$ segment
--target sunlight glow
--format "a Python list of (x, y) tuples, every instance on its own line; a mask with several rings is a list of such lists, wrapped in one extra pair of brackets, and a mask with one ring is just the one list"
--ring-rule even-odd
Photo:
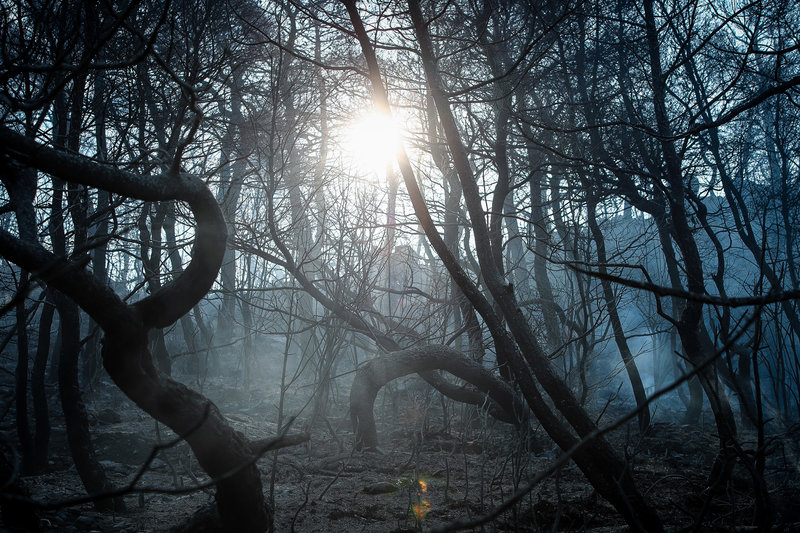
[(347, 126), (345, 137), (345, 151), (359, 171), (366, 174), (381, 177), (385, 175), (387, 168), (395, 164), (397, 154), (401, 147), (403, 132), (396, 122), (388, 115), (375, 110), (371, 110), (359, 116)]

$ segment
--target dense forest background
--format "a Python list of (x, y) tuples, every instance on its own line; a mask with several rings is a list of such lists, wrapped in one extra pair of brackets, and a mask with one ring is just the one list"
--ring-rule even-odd
[(0, 4), (0, 443), (0, 504), (4, 527), (17, 530), (362, 531), (549, 530), (740, 531), (800, 529), (800, 306), (800, 6), (792, 0), (428, 1), (93, 0), (84, 2), (17, 0)]

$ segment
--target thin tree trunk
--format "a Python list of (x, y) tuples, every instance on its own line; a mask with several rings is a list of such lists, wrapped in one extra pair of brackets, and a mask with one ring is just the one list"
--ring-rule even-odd
[[(20, 270), (17, 285), (18, 300), (15, 307), (17, 346), (17, 361), (15, 371), (15, 386), (14, 390), (15, 410), (15, 424), (21, 449), (23, 473), (30, 473), (34, 471), (34, 446), (30, 428), (28, 412), (29, 347), (28, 322), (29, 312), (25, 305), (30, 284), (28, 271)], [(11, 204), (14, 210), (21, 239), (27, 242), (37, 242), (38, 237), (33, 202), (36, 190), (36, 179), (37, 173), (28, 169), (20, 169), (13, 165), (1, 164), (0, 177), (8, 192)]]
[[(168, 210), (168, 202), (147, 202), (144, 207), (139, 217), (138, 224), (140, 243), (140, 251), (144, 272), (144, 276), (150, 293), (155, 294), (162, 286), (160, 276), (163, 244), (161, 238), (161, 234)], [(159, 329), (149, 331), (150, 349), (154, 356), (159, 369), (167, 375), (171, 374), (171, 362), (164, 337), (163, 330)], [(148, 218), (150, 223), (148, 228)]]
[(48, 465), (48, 454), (50, 430), (49, 410), (45, 379), (47, 364), (50, 352), (52, 323), (55, 311), (55, 304), (52, 292), (48, 288), (45, 292), (44, 302), (39, 319), (37, 347), (32, 370), (31, 383), (32, 395), (35, 418), (34, 451), (34, 463), (36, 472), (44, 472)]
[[(433, 161), (444, 178), (445, 192), (443, 241), (448, 250), (457, 250), (460, 230), (461, 202), (461, 186), (449, 161), (449, 157), (443, 147), (443, 141), (439, 134), (439, 123), (434, 104), (430, 95), (426, 95), (426, 113), (428, 124), (428, 138), (431, 148)], [(450, 289), (453, 300), (453, 312), (456, 319), (460, 318), (460, 322), (456, 321), (455, 325), (458, 330), (463, 326), (466, 330), (471, 356), (478, 361), (482, 361), (485, 354), (485, 347), (483, 341), (483, 333), (476, 316), (475, 309), (455, 281), (450, 279)], [(511, 381), (511, 375), (506, 361), (502, 360), (502, 354), (497, 354), (497, 361), (500, 374), (507, 380)]]
[[(639, 426), (641, 431), (645, 431), (650, 424), (650, 411), (646, 404), (647, 398), (638, 368), (628, 345), (619, 314), (616, 299), (610, 282), (606, 276), (607, 272), (606, 264), (607, 258), (604, 237), (597, 221), (596, 212), (597, 204), (590, 192), (587, 202), (587, 221), (596, 246), (597, 252), (598, 269), (601, 275), (600, 280), (604, 298), (615, 341), (626, 369), (632, 388), (639, 413)], [(587, 185), (587, 191), (591, 190), (591, 186)]]
[[(22, 472), (29, 473), (34, 471), (34, 449), (33, 438), (31, 434), (28, 413), (28, 397), (29, 343), (27, 327), (28, 312), (25, 306), (26, 298), (20, 298), (16, 306), (17, 352), (17, 363), (15, 371), (15, 412), (17, 435), (21, 445), (22, 465)], [(17, 290), (23, 293), (27, 291), (29, 281), (27, 272), (21, 271)]]
[[(56, 295), (55, 300), (62, 332), (61, 346), (58, 368), (58, 389), (64, 415), (69, 447), (79, 475), (88, 494), (103, 494), (114, 488), (106, 478), (105, 473), (96, 456), (89, 431), (88, 416), (81, 395), (78, 383), (78, 362), (80, 351), (80, 323), (78, 306), (62, 295)], [(124, 510), (124, 503), (120, 497), (113, 501), (108, 499), (97, 499), (94, 506), (99, 510)]]
[[(704, 276), (701, 258), (688, 221), (685, 202), (685, 186), (679, 156), (671, 139), (672, 133), (666, 108), (666, 81), (661, 69), (658, 35), (655, 20), (652, 0), (644, 0), (644, 14), (653, 90), (653, 104), (666, 170), (669, 194), (669, 205), (674, 237), (681, 252), (686, 270), (687, 291), (699, 295), (705, 293)], [(720, 441), (720, 453), (708, 481), (713, 484), (728, 478), (733, 465), (727, 456), (729, 447), (734, 445), (736, 438), (736, 426), (732, 411), (719, 381), (713, 365), (707, 365), (698, 375), (714, 414)], [(695, 365), (702, 365), (711, 354), (702, 333), (702, 302), (686, 301), (677, 326), (687, 358)]]
[[(221, 181), (218, 193), (218, 199), (228, 226), (229, 242), (234, 243), (236, 234), (235, 220), (246, 169), (245, 157), (248, 153), (250, 132), (246, 131), (242, 110), (242, 98), (243, 72), (237, 68), (231, 75), (230, 91), (231, 95), (229, 107), (223, 111), (228, 121), (226, 133), (222, 140), (222, 152), (228, 163), (221, 173)], [(215, 337), (221, 346), (231, 342), (235, 320), (236, 296), (236, 254), (230, 246), (226, 251), (220, 274), (220, 280), (222, 291), (222, 299), (219, 310)]]
[[(88, 416), (81, 396), (78, 379), (78, 369), (81, 346), (80, 339), (80, 311), (75, 303), (61, 295), (54, 294), (54, 300), (59, 316), (60, 341), (57, 373), (59, 394), (64, 415), (68, 441), (76, 468), (88, 494), (108, 492), (112, 487), (106, 477), (104, 469), (97, 458), (90, 438)], [(67, 194), (67, 207), (74, 229), (73, 250), (78, 251), (76, 259), (81, 260), (86, 256), (87, 228), (86, 217), (85, 188), (80, 184), (66, 183), (54, 175), (53, 180), (54, 191), (52, 204), (50, 233), (54, 253), (61, 257), (68, 257), (63, 212), (63, 195), (65, 187)], [(56, 125), (54, 144), (78, 154), (80, 146), (80, 132), (85, 76), (79, 76), (75, 81), (72, 93), (72, 107), (68, 110), (65, 102), (54, 107), (54, 121)], [(121, 497), (114, 500), (99, 499), (94, 502), (99, 510), (124, 509), (124, 502)]]
[[(99, 190), (97, 194), (97, 202), (94, 213), (96, 219), (93, 237), (96, 241), (92, 248), (92, 270), (101, 281), (106, 282), (108, 278), (106, 264), (108, 247), (109, 221), (113, 215), (110, 195), (107, 191)], [(108, 155), (106, 132), (107, 127), (105, 106), (107, 105), (106, 82), (106, 74), (101, 70), (96, 73), (94, 79), (94, 90), (92, 96), (92, 109), (95, 120), (94, 135), (97, 153), (96, 157), (98, 161), (103, 162), (107, 161)], [(101, 366), (100, 355), (101, 350), (100, 341), (101, 333), (95, 322), (90, 320), (87, 328), (91, 333), (84, 348), (83, 374), (84, 378), (83, 382), (93, 386), (99, 378)], [(87, 23), (89, 27), (90, 39), (95, 39), (99, 20), (99, 13), (92, 9), (87, 9)]]
[[(619, 314), (617, 303), (611, 284), (607, 277), (607, 257), (605, 239), (597, 219), (598, 198), (596, 192), (601, 186), (599, 175), (593, 174), (594, 183), (590, 183), (584, 173), (583, 178), (583, 186), (586, 192), (587, 210), (587, 220), (597, 253), (598, 270), (601, 274), (600, 281), (607, 312), (616, 344), (630, 381), (639, 413), (639, 429), (643, 431), (650, 425), (650, 411), (646, 405), (647, 399), (642, 380), (627, 341)], [(595, 76), (587, 82), (586, 54), (585, 47), (586, 36), (585, 19), (579, 18), (580, 33), (578, 51), (576, 57), (576, 89), (577, 97), (590, 123), (598, 122), (594, 101), (590, 99), (588, 85), (596, 82), (596, 70), (590, 70)], [(590, 145), (598, 158), (607, 159), (601, 138), (597, 129), (590, 129)], [(566, 84), (571, 87), (568, 79)]]

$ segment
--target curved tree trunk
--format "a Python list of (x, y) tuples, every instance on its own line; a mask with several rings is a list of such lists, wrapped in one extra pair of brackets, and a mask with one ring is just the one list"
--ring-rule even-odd
[(373, 409), (376, 397), (381, 388), (392, 380), (414, 373), (420, 373), (424, 376), (432, 370), (444, 370), (466, 381), (491, 398), (491, 402), (488, 407), (491, 414), (500, 419), (520, 424), (526, 409), (515, 399), (513, 391), (487, 369), (452, 348), (439, 345), (428, 345), (398, 351), (370, 360), (360, 367), (356, 373), (350, 392), (350, 413), (355, 435), (356, 448), (376, 448), (378, 441)]
[(83, 265), (54, 255), (36, 243), (24, 242), (4, 230), (0, 230), (0, 254), (26, 269), (39, 272), (40, 278), (81, 306), (104, 330), (103, 363), (109, 375), (125, 394), (146, 412), (187, 440), (201, 465), (217, 483), (217, 504), (224, 529), (232, 531), (261, 532), (272, 528), (272, 514), (265, 504), (260, 477), (250, 443), (231, 428), (214, 404), (198, 393), (160, 373), (156, 368), (148, 348), (147, 334), (151, 329), (166, 327), (190, 311), (212, 286), (220, 267), (224, 253), (227, 231), (220, 209), (209, 189), (200, 179), (184, 175), (156, 176), (136, 175), (92, 162), (80, 157), (46, 147), (4, 128), (0, 128), (0, 149), (24, 164), (73, 182), (148, 201), (182, 200), (188, 203), (197, 223), (191, 261), (183, 273), (141, 301), (130, 305), (124, 302), (107, 286), (99, 282)]
[(140, 407), (160, 422), (168, 426), (189, 443), (202, 468), (217, 481), (217, 506), (225, 531), (257, 532), (271, 529), (272, 514), (264, 499), (261, 479), (250, 444), (241, 434), (233, 430), (213, 403), (198, 393), (160, 373), (153, 364), (143, 324), (131, 314), (132, 325), (118, 333), (106, 334), (102, 355), (104, 366), (115, 383)]

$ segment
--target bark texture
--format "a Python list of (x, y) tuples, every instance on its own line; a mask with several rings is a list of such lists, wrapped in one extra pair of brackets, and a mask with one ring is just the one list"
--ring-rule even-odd
[(219, 270), (224, 254), (227, 231), (219, 206), (202, 180), (186, 175), (140, 176), (95, 163), (81, 157), (47, 147), (4, 128), (0, 128), (0, 150), (22, 164), (31, 166), (69, 182), (100, 188), (118, 194), (149, 201), (179, 200), (188, 203), (197, 223), (191, 261), (181, 275), (161, 286), (149, 296), (133, 304), (126, 304), (107, 286), (97, 280), (82, 264), (56, 256), (36, 243), (23, 241), (6, 231), (0, 229), (0, 252), (11, 261), (37, 274), (39, 278), (83, 308), (104, 330), (102, 357), (104, 366), (112, 380), (143, 410), (187, 440), (202, 467), (217, 481), (217, 504), (224, 529), (231, 531), (261, 532), (272, 528), (272, 514), (265, 504), (260, 477), (249, 442), (231, 428), (214, 404), (198, 393), (171, 379), (156, 368), (148, 346), (149, 330), (168, 326), (190, 311), (211, 287)]
[(376, 397), (381, 388), (392, 380), (414, 373), (425, 373), (435, 370), (443, 370), (458, 377), (472, 385), (492, 399), (487, 406), (496, 418), (519, 424), (526, 409), (515, 398), (513, 391), (487, 369), (452, 348), (438, 345), (416, 347), (391, 353), (371, 360), (360, 367), (356, 374), (350, 393), (350, 414), (355, 434), (356, 448), (376, 448), (378, 443), (376, 427), (373, 411)]

